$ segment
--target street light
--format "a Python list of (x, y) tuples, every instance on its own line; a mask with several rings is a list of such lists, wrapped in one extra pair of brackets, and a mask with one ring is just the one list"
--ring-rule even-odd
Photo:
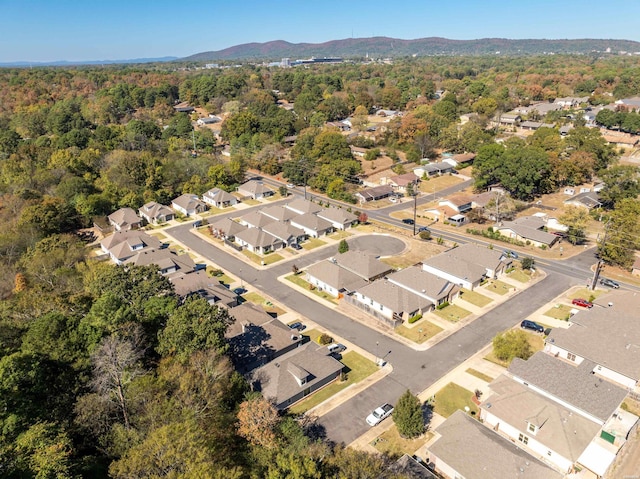
[(419, 332), (419, 342), (421, 342), (423, 329), (421, 327), (418, 332)]
[(242, 269), (239, 269), (239, 273), (241, 284), (241, 289), (244, 289), (242, 275)]
[(376, 345), (376, 355), (375, 353), (376, 359), (376, 365), (380, 365), (378, 364), (380, 363), (378, 353), (379, 343), (377, 340)]

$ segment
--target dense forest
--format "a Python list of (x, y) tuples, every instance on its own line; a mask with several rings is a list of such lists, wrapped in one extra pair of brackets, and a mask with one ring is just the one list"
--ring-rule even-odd
[[(526, 140), (514, 138), (496, 144), (498, 130), (487, 127), (490, 117), (518, 106), (570, 95), (588, 96), (593, 106), (640, 93), (640, 59), (619, 57), (603, 60), (588, 57), (557, 56), (524, 58), (435, 58), (398, 61), (395, 65), (350, 64), (291, 69), (250, 66), (229, 69), (168, 71), (166, 65), (16, 69), (0, 70), (0, 295), (0, 476), (9, 478), (142, 477), (255, 478), (382, 478), (390, 458), (372, 456), (330, 444), (313, 421), (280, 414), (248, 386), (228, 360), (224, 332), (232, 316), (202, 300), (179, 301), (169, 282), (150, 267), (121, 268), (88, 260), (85, 242), (76, 232), (124, 205), (136, 209), (151, 200), (166, 204), (181, 193), (202, 193), (215, 186), (232, 191), (250, 168), (308, 185), (332, 198), (351, 201), (362, 160), (353, 158), (348, 144), (383, 148), (390, 157), (417, 161), (438, 151), (477, 152), (474, 176), (478, 190), (500, 181), (517, 199), (529, 200), (563, 186), (579, 184), (597, 175), (608, 187), (603, 193), (612, 239), (602, 253), (609, 261), (627, 266), (638, 241), (638, 169), (617, 164), (618, 153), (604, 141), (598, 130), (582, 127), (579, 119), (557, 116), (558, 125), (574, 121), (576, 127), (561, 141), (556, 129), (542, 128)], [(363, 133), (373, 107), (406, 111), (372, 136), (349, 139), (325, 123), (351, 117), (355, 132)], [(195, 117), (174, 110), (179, 100), (225, 118), (219, 139), (209, 129), (192, 127)], [(477, 112), (476, 119), (460, 126), (459, 114)], [(633, 121), (620, 117), (602, 119), (614, 124)], [(294, 147), (286, 147), (285, 138), (298, 135)], [(222, 145), (230, 145), (230, 159), (221, 154)], [(293, 110), (280, 107), (283, 100), (294, 104)]]

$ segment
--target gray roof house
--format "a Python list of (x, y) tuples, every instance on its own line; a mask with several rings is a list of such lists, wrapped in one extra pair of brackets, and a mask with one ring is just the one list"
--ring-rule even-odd
[[(395, 474), (400, 474), (402, 478), (411, 479), (438, 479), (435, 475), (425, 467), (425, 465), (406, 453), (395, 462), (389, 466), (388, 470)], [(380, 476), (379, 479), (381, 479), (385, 476)]]
[(580, 193), (564, 201), (565, 204), (575, 206), (591, 209), (601, 207), (602, 205), (599, 194), (595, 191), (586, 192)]
[(329, 260), (324, 260), (309, 266), (306, 270), (306, 280), (320, 290), (325, 291), (335, 297), (337, 297), (343, 292), (350, 293), (362, 287), (369, 283), (358, 275), (348, 270)]
[(555, 235), (542, 230), (546, 224), (542, 218), (535, 216), (524, 216), (511, 221), (507, 221), (495, 228), (501, 235), (521, 241), (528, 241), (536, 246), (550, 247), (558, 241), (559, 237)]
[(388, 185), (383, 185), (364, 189), (356, 193), (355, 196), (359, 201), (361, 203), (383, 199), (388, 197), (394, 194), (395, 192), (392, 186)]
[(255, 180), (250, 180), (239, 186), (237, 191), (244, 196), (253, 199), (260, 199), (272, 196), (276, 193), (274, 190), (267, 186), (261, 181)]
[(116, 211), (107, 217), (110, 224), (114, 227), (116, 231), (127, 231), (131, 229), (135, 229), (140, 228), (142, 219), (137, 215), (133, 209), (129, 208), (121, 208)]
[(308, 343), (289, 352), (264, 366), (254, 370), (252, 377), (255, 389), (261, 392), (266, 399), (273, 401), (278, 409), (285, 409), (305, 397), (339, 378), (343, 368), (342, 364), (327, 353), (327, 348), (320, 348), (312, 343)]
[(451, 302), (457, 295), (460, 288), (455, 284), (447, 280), (432, 274), (422, 269), (418, 266), (412, 266), (396, 272), (386, 277), (388, 281), (406, 289), (417, 295), (421, 296), (428, 300), (435, 305), (439, 305), (447, 302)]
[(235, 235), (247, 229), (247, 226), (241, 224), (229, 218), (225, 218), (214, 222), (210, 224), (210, 228), (212, 233), (217, 237), (225, 239), (230, 239), (235, 237)]
[(205, 299), (211, 304), (228, 307), (235, 307), (238, 303), (238, 295), (229, 289), (225, 287), (214, 277), (210, 277), (206, 272), (201, 270), (186, 274), (176, 274), (169, 276), (169, 280), (172, 284), (177, 295), (183, 298), (193, 295), (197, 295)]
[(394, 268), (376, 258), (375, 256), (366, 252), (357, 250), (351, 250), (344, 253), (335, 255), (331, 260), (343, 268), (354, 273), (368, 282), (381, 278), (394, 271)]
[(436, 470), (447, 477), (463, 477), (467, 479), (487, 479), (506, 478), (529, 479), (561, 479), (563, 475), (552, 469), (541, 461), (533, 457), (516, 445), (469, 416), (459, 409), (435, 430), (437, 439), (429, 448), (431, 463), (435, 464)]
[(271, 221), (280, 221), (285, 222), (290, 220), (300, 214), (292, 210), (279, 205), (274, 205), (272, 206), (266, 207), (260, 210), (260, 213), (270, 218)]
[(208, 208), (207, 204), (200, 200), (198, 196), (194, 194), (184, 194), (172, 200), (172, 208), (186, 216), (191, 216), (206, 211)]
[(251, 228), (261, 228), (275, 221), (273, 218), (262, 214), (260, 211), (254, 210), (238, 218), (239, 223), (243, 225), (248, 226)]
[(404, 321), (415, 315), (424, 313), (433, 309), (433, 303), (424, 297), (419, 296), (404, 288), (386, 280), (377, 280), (357, 290), (357, 292), (347, 297), (350, 303), (356, 305), (361, 309), (379, 319), (383, 318), (389, 321)]
[(128, 231), (118, 231), (102, 240), (100, 244), (104, 253), (109, 255), (112, 261), (119, 265), (124, 263), (124, 261), (143, 251), (147, 251), (162, 248), (162, 245), (158, 239), (142, 231), (136, 230), (130, 230)]
[(143, 218), (149, 223), (153, 224), (164, 223), (171, 220), (175, 217), (175, 213), (167, 206), (160, 204), (156, 202), (152, 201), (142, 206), (139, 210), (139, 215)]
[(224, 208), (235, 205), (239, 202), (236, 197), (226, 191), (219, 188), (214, 188), (209, 190), (202, 195), (202, 200), (206, 203), (212, 206), (219, 208)]
[(473, 243), (467, 243), (423, 261), (422, 268), (426, 271), (445, 279), (455, 284), (471, 290), (478, 285), (484, 278), (495, 278), (502, 274), (512, 262), (511, 258), (506, 258), (500, 250), (487, 248)]
[(419, 166), (421, 167), (414, 168), (413, 172), (416, 177), (421, 178), (426, 175), (427, 176), (433, 176), (440, 175), (453, 172), (456, 168), (450, 162), (442, 162), (430, 163)]
[(322, 210), (323, 208), (317, 204), (302, 198), (298, 198), (286, 204), (285, 203), (285, 208), (289, 209), (299, 214), (303, 214), (308, 213), (314, 214)]
[(187, 273), (195, 271), (195, 264), (193, 260), (189, 255), (185, 254), (180, 255), (175, 252), (165, 248), (165, 249), (148, 250), (140, 251), (135, 255), (125, 260), (123, 264), (130, 265), (141, 266), (154, 265), (158, 266), (161, 274), (166, 275), (178, 272)]
[(290, 223), (294, 226), (303, 230), (308, 235), (312, 237), (317, 237), (325, 235), (333, 231), (334, 228), (330, 222), (310, 213), (306, 213), (295, 217), (290, 220)]
[(294, 243), (297, 243), (305, 238), (306, 236), (305, 232), (301, 229), (294, 226), (287, 222), (277, 221), (272, 221), (272, 222), (264, 226), (262, 230), (280, 240), (286, 245), (290, 245)]
[(242, 231), (235, 235), (235, 242), (255, 253), (264, 254), (283, 247), (283, 242), (272, 235), (258, 228), (247, 228), (246, 230)]
[(338, 230), (343, 230), (354, 225), (359, 219), (353, 214), (344, 209), (331, 207), (322, 210), (316, 213), (318, 217), (330, 222), (333, 227)]
[(634, 388), (640, 380), (640, 298), (634, 292), (618, 290), (596, 299), (597, 306), (585, 311), (581, 311), (570, 317), (570, 328), (553, 328), (550, 335), (545, 339), (545, 351), (578, 364), (586, 360), (596, 363), (591, 371), (597, 376), (604, 377), (630, 389)]

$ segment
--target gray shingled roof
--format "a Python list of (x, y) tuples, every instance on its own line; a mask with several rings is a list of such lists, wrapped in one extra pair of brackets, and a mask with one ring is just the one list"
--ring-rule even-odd
[(594, 376), (592, 372), (596, 364), (586, 359), (579, 365), (571, 364), (543, 352), (539, 352), (526, 361), (515, 357), (508, 369), (509, 373), (584, 411), (600, 419), (604, 422), (615, 412), (627, 394), (627, 390), (610, 382)]
[(343, 209), (339, 208), (335, 208), (331, 207), (322, 210), (316, 213), (318, 217), (324, 219), (333, 223), (338, 223), (344, 225), (346, 225), (354, 222), (358, 219), (355, 215)]
[(244, 231), (237, 233), (235, 237), (241, 240), (254, 247), (267, 247), (274, 246), (282, 241), (270, 234), (257, 228), (249, 228)]
[(180, 207), (188, 211), (198, 209), (205, 209), (208, 207), (207, 204), (200, 200), (197, 195), (191, 194), (184, 194), (172, 200), (172, 204)]
[(210, 224), (211, 228), (222, 232), (227, 236), (234, 236), (242, 231), (246, 230), (247, 227), (229, 218), (225, 218)]
[(425, 309), (430, 308), (434, 303), (386, 280), (378, 280), (359, 289), (358, 293), (390, 309), (394, 312), (398, 314), (406, 313), (410, 314), (420, 309)]
[(292, 210), (278, 205), (273, 205), (260, 210), (260, 213), (268, 217), (272, 220), (283, 221), (287, 221), (299, 215)]
[(456, 286), (447, 280), (439, 277), (433, 274), (423, 270), (418, 266), (412, 266), (389, 275), (387, 279), (391, 282), (413, 291), (417, 294), (422, 294), (436, 302), (440, 299), (447, 297)]
[(288, 241), (292, 237), (300, 237), (305, 235), (304, 231), (294, 226), (287, 222), (287, 223), (280, 221), (274, 221), (262, 227), (263, 231), (264, 231), (283, 241)]
[(291, 223), (296, 226), (309, 229), (318, 232), (324, 231), (332, 228), (331, 223), (313, 214), (307, 213), (295, 217), (291, 219)]
[(140, 213), (145, 215), (153, 221), (156, 221), (163, 218), (170, 216), (172, 217), (176, 214), (167, 206), (163, 205), (153, 201), (142, 206), (139, 210)]
[(239, 186), (238, 189), (239, 193), (247, 194), (250, 196), (257, 196), (273, 194), (275, 191), (260, 181), (254, 180), (250, 180), (245, 183)]
[(136, 213), (132, 208), (121, 208), (116, 211), (108, 216), (109, 221), (116, 224), (121, 229), (126, 229), (132, 225), (139, 224), (141, 220)]
[(317, 204), (307, 200), (300, 198), (298, 198), (286, 204), (285, 207), (300, 214), (311, 213), (316, 213), (322, 210), (322, 207)]
[(520, 237), (524, 238), (548, 245), (552, 244), (559, 239), (557, 236), (539, 229), (545, 226), (544, 221), (536, 217), (523, 217), (512, 221), (503, 222), (503, 225), (497, 228), (498, 232), (504, 229), (510, 229)]
[(260, 228), (275, 221), (274, 219), (268, 216), (262, 214), (258, 211), (254, 210), (240, 217), (240, 221), (244, 222), (251, 226), (255, 228)]
[(379, 260), (374, 256), (365, 252), (357, 250), (351, 250), (341, 254), (338, 254), (333, 258), (338, 265), (354, 273), (364, 279), (368, 281), (394, 271), (394, 268)]
[[(157, 238), (149, 235), (144, 232), (137, 230), (129, 230), (127, 231), (118, 231), (106, 238), (101, 242), (101, 246), (109, 251), (112, 256), (118, 260), (122, 261), (142, 251), (146, 251), (161, 248), (161, 243)], [(142, 246), (142, 248), (135, 250), (132, 248)]]
[(498, 249), (492, 249), (472, 243), (467, 243), (453, 249), (435, 256), (424, 261), (423, 263), (444, 272), (451, 274), (457, 278), (466, 279), (473, 282), (479, 280), (486, 274), (488, 269), (494, 270), (499, 267), (501, 262), (508, 264), (512, 261), (509, 259), (502, 260), (502, 251)]
[(195, 270), (195, 264), (193, 260), (189, 255), (185, 254), (180, 255), (175, 252), (168, 249), (159, 249), (155, 250), (149, 250), (140, 252), (126, 260), (124, 264), (131, 264), (136, 266), (157, 265), (162, 271), (174, 267), (178, 270), (185, 272), (189, 272)]
[[(599, 298), (593, 308), (579, 312), (571, 318), (572, 327), (568, 328), (554, 328), (546, 341), (566, 350), (633, 379), (640, 380), (640, 297), (635, 292), (627, 291), (616, 291)], [(610, 307), (606, 306), (609, 302), (614, 304)]]
[(203, 194), (203, 197), (206, 197), (211, 200), (217, 203), (227, 202), (235, 200), (236, 198), (228, 192), (219, 188), (213, 188)]
[(330, 261), (324, 260), (312, 265), (306, 270), (307, 274), (335, 288), (339, 291), (343, 290), (350, 291), (354, 291), (366, 285), (367, 281), (354, 273), (345, 269)]
[(431, 453), (468, 479), (494, 479), (499, 478), (532, 479), (561, 479), (563, 476), (498, 434), (463, 412), (458, 410), (443, 423), (436, 428), (436, 432), (442, 436), (428, 448)]

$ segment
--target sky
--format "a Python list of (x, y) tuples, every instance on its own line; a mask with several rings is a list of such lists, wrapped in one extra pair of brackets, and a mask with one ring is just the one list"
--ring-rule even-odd
[(206, 51), (215, 51), (243, 43), (285, 40), (294, 43), (319, 43), (337, 39), (382, 36), (404, 39), (414, 39), (434, 36), (462, 40), (494, 37), (515, 39), (532, 38), (564, 39), (585, 38), (640, 40), (640, 0), (455, 0), (197, 0), (0, 0), (0, 63), (23, 61), (33, 62), (115, 60), (171, 56), (182, 57)]

